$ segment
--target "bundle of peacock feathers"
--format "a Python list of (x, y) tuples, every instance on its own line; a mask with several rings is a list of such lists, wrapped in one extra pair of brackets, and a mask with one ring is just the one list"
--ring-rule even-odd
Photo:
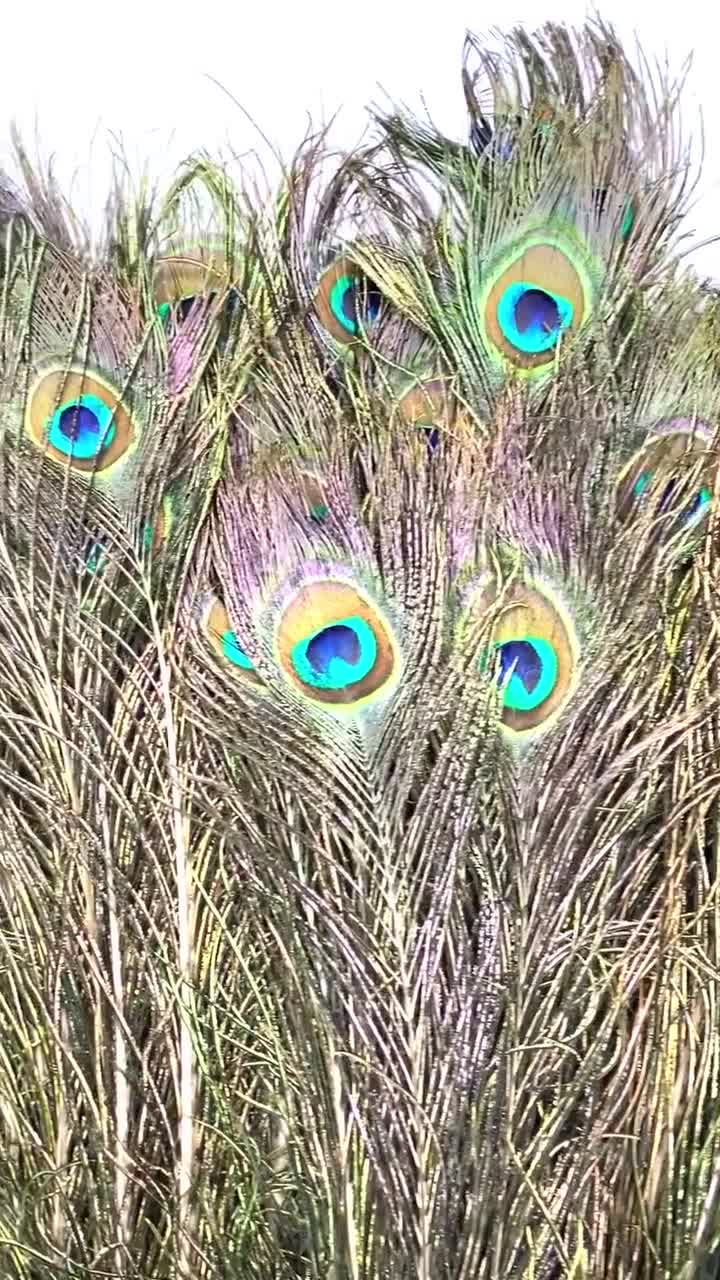
[(711, 1278), (720, 1264), (720, 1052), (717, 889), (720, 840), (720, 572), (716, 550), (720, 399), (717, 300), (684, 266), (680, 230), (690, 188), (670, 88), (644, 86), (609, 29), (545, 27), (537, 36), (513, 32), (501, 58), (472, 41), (463, 74), (471, 143), (462, 147), (399, 112), (377, 117), (377, 143), (336, 162), (323, 135), (308, 139), (267, 198), (204, 156), (189, 162), (167, 193), (116, 187), (102, 243), (93, 245), (50, 179), (37, 176), (17, 143), (24, 188), (0, 182), (0, 789), (0, 1274), (10, 1280), (100, 1276), (136, 1280), (398, 1280)]

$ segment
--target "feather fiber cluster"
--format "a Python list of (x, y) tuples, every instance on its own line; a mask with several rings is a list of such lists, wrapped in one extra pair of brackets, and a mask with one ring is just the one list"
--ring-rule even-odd
[(637, 72), (609, 28), (548, 26), (490, 43), (468, 38), (462, 75), (470, 141), (460, 145), (400, 112), (374, 116), (376, 141), (354, 154), (334, 157), (324, 134), (306, 140), (267, 198), (207, 156), (189, 161), (167, 193), (115, 191), (102, 244), (92, 247), (52, 180), (36, 175), (16, 139), (24, 186), (0, 191), (0, 1280), (709, 1280), (720, 1273), (720, 560), (718, 556), (720, 369), (717, 296), (684, 267), (678, 232), (692, 190), (672, 87)]

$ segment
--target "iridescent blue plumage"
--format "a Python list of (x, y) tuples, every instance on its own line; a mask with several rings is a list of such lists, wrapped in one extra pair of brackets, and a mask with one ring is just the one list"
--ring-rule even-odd
[(298, 642), (291, 651), (291, 658), (298, 677), (311, 687), (340, 690), (363, 679), (371, 672), (377, 656), (377, 642), (373, 631), (363, 619), (358, 617), (349, 617), (324, 627)]
[(102, 452), (110, 446), (116, 434), (112, 408), (95, 395), (85, 395), (61, 405), (53, 414), (47, 429), (47, 442), (61, 454), (66, 454), (77, 460), (89, 461), (98, 458)]
[(500, 663), (500, 668), (497, 679), (499, 685), (505, 686), (503, 700), (506, 707), (521, 712), (535, 710), (554, 690), (558, 676), (558, 660), (553, 646), (541, 637), (527, 636), (520, 639), (504, 642), (497, 646)]
[(520, 351), (529, 354), (536, 354), (552, 349), (556, 344), (561, 332), (571, 326), (573, 317), (573, 302), (547, 289), (540, 288), (529, 282), (518, 282), (507, 287), (498, 304), (498, 322), (505, 338)]

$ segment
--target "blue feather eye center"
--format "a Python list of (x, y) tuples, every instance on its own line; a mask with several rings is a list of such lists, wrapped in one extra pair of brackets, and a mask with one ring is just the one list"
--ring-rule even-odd
[(98, 397), (91, 395), (84, 395), (61, 405), (53, 414), (48, 431), (48, 444), (60, 453), (79, 461), (89, 461), (98, 457), (109, 447), (116, 435), (116, 428), (113, 418), (113, 411)]
[(343, 274), (337, 278), (330, 292), (329, 304), (333, 317), (348, 334), (356, 335), (362, 326), (369, 327), (377, 319), (381, 305), (381, 294), (375, 285), (360, 276), (352, 274)]
[(134, 417), (123, 401), (123, 393), (104, 378), (84, 368), (56, 365), (39, 375), (28, 394), (25, 409), (25, 431), (33, 445), (44, 453), (49, 460), (71, 468), (93, 482), (100, 479), (108, 480), (133, 449), (138, 431)]
[[(557, 684), (559, 667), (557, 655), (552, 645), (541, 637), (527, 636), (522, 638), (496, 643), (494, 647), (494, 657), (497, 672), (496, 679), (498, 686), (503, 688), (503, 706), (509, 710), (520, 712), (534, 711), (551, 695)], [(487, 665), (487, 657), (482, 664)]]
[(376, 700), (381, 691), (386, 695), (400, 668), (400, 659), (392, 628), (383, 610), (357, 586), (331, 567), (316, 563), (306, 568), (312, 575), (293, 587), (284, 608), (277, 616), (274, 635), (276, 659), (289, 683), (306, 699), (333, 709), (344, 715), (366, 707)]
[(253, 664), (239, 644), (235, 632), (229, 629), (224, 631), (220, 637), (221, 648), (224, 657), (234, 665), (248, 671), (254, 671)]
[(345, 618), (322, 627), (297, 643), (291, 650), (291, 660), (298, 676), (302, 682), (314, 688), (339, 691), (364, 679), (373, 669), (377, 656), (377, 641), (373, 630), (363, 618), (355, 616)]
[(715, 426), (712, 422), (686, 418), (676, 418), (659, 423), (651, 436), (623, 470), (618, 479), (616, 506), (617, 514), (623, 522), (634, 519), (640, 509), (652, 517), (670, 516), (670, 527), (667, 520), (661, 534), (671, 536), (697, 528), (706, 518), (713, 504), (714, 482), (716, 462), (709, 452), (709, 446), (715, 433)]
[[(189, 295), (177, 301), (176, 310), (178, 318), (181, 322), (185, 321), (191, 313), (196, 303), (197, 299), (195, 295)], [(211, 293), (207, 301), (211, 301), (215, 295)]]
[(496, 263), (491, 260), (483, 264), (484, 281), (480, 298), (483, 340), (490, 355), (509, 362), (526, 377), (546, 377), (548, 366), (556, 361), (562, 340), (563, 346), (577, 335), (592, 314), (596, 281), (595, 268), (586, 248), (569, 229), (549, 226), (529, 233)]
[[(199, 296), (193, 293), (179, 298), (172, 303), (166, 302), (159, 305), (157, 309), (158, 316), (166, 331), (169, 331), (173, 321), (176, 325), (182, 325), (192, 313)], [(208, 302), (212, 301), (217, 295), (213, 292), (208, 295)]]
[(505, 339), (521, 352), (530, 356), (549, 351), (555, 346), (562, 332), (573, 324), (573, 306), (571, 301), (561, 295), (529, 283), (519, 281), (507, 286), (500, 299), (497, 309), (498, 324)]
[(571, 615), (549, 585), (540, 579), (504, 583), (499, 593), (495, 584), (485, 586), (474, 600), (473, 614), (482, 617), (500, 607), (492, 623), (491, 633), (478, 656), (478, 670), (499, 690), (501, 731), (514, 739), (545, 732), (561, 712), (577, 685), (579, 648), (577, 636)]

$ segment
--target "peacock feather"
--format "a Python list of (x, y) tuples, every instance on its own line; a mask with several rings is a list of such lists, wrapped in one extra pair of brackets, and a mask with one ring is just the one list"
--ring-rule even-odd
[(391, 248), (374, 239), (359, 242), (358, 264), (375, 280), (389, 307), (426, 336), (467, 390), (483, 387), (490, 402), (507, 381), (521, 377), (535, 383), (542, 395), (562, 364), (592, 353), (604, 363), (638, 350), (670, 295), (668, 273), (681, 291), (684, 283), (672, 245), (688, 201), (689, 177), (674, 114), (676, 91), (663, 83), (644, 90), (612, 32), (592, 25), (574, 37), (551, 23), (533, 38), (520, 31), (509, 37), (503, 58), (488, 52), (479, 61), (495, 98), (514, 103), (504, 124), (507, 145), (487, 156), (450, 145), (399, 113), (377, 117), (388, 156), (383, 206), (427, 210), (432, 189), (437, 213), (397, 227)]
[[(338, 159), (322, 134), (309, 138), (266, 198), (204, 155), (190, 159), (165, 193), (116, 181), (100, 246), (87, 244), (51, 180), (34, 174), (20, 147), (25, 191), (0, 181), (0, 781), (0, 1274), (19, 1280), (100, 1275), (155, 1280), (613, 1278), (713, 1276), (720, 1250), (717, 896), (720, 733), (717, 546), (719, 421), (717, 299), (684, 268), (676, 235), (686, 193), (671, 93), (647, 90), (609, 29), (550, 27), (512, 34), (501, 55), (473, 39), (463, 69), (472, 144), (454, 144), (400, 112), (384, 119), (380, 142)], [(469, 68), (476, 54), (490, 97)]]

